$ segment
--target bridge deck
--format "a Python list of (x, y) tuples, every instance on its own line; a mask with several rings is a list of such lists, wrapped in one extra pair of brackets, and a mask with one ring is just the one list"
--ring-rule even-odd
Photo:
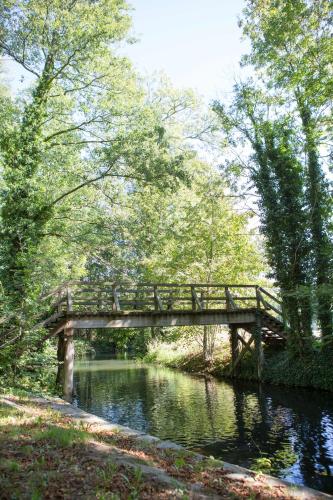
[(61, 313), (55, 316), (49, 326), (55, 325), (54, 333), (58, 333), (66, 324), (66, 328), (83, 329), (112, 328), (135, 328), (158, 327), (188, 326), (209, 325), (249, 325), (255, 322), (256, 308), (244, 309), (231, 311), (219, 309), (214, 309), (198, 311), (177, 310), (161, 311), (128, 311), (116, 312), (112, 311), (88, 312), (68, 312), (65, 314)]

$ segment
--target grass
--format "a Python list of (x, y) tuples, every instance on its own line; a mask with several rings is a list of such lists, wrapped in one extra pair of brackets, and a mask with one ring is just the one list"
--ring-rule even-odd
[(49, 426), (48, 428), (39, 432), (35, 434), (35, 441), (46, 441), (54, 445), (61, 447), (70, 447), (77, 443), (81, 443), (87, 441), (89, 437), (89, 433), (75, 427), (71, 428), (63, 428), (55, 426)]
[(28, 414), (2, 404), (0, 404), (0, 472), (1, 498), (26, 499), (56, 498), (76, 498), (79, 489), (81, 498), (113, 498), (117, 499), (138, 498), (143, 491), (151, 491), (154, 497), (154, 487), (141, 481), (141, 474), (136, 469), (132, 470), (126, 467), (107, 460), (93, 451), (91, 442), (94, 436), (74, 423), (69, 419), (55, 412), (39, 408), (35, 405), (27, 405)]
[[(291, 498), (285, 491), (272, 492), (261, 479), (249, 486), (240, 481), (228, 479), (219, 461), (209, 458), (200, 459), (193, 453), (186, 450), (159, 449), (153, 444), (147, 444), (122, 434), (103, 430), (97, 427), (78, 424), (69, 418), (26, 399), (11, 398), (25, 407), (23, 411), (0, 404), (0, 480), (1, 498), (16, 499), (73, 498), (119, 500), (186, 498), (191, 498), (190, 492), (191, 484), (199, 483), (208, 491), (225, 499), (248, 498), (266, 499), (277, 498)], [(152, 466), (164, 471), (172, 482), (167, 486), (147, 474), (147, 466)], [(105, 454), (105, 447), (111, 451)]]

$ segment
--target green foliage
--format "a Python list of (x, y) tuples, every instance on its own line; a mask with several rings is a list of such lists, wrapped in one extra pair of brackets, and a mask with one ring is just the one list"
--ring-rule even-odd
[[(252, 65), (255, 71), (255, 78), (245, 83), (236, 85), (232, 105), (228, 108), (220, 103), (215, 103), (214, 108), (220, 118), (229, 147), (239, 150), (247, 144), (251, 146), (253, 153), (246, 161), (227, 161), (226, 166), (231, 176), (235, 177), (246, 170), (258, 193), (263, 233), (266, 238), (266, 248), (274, 278), (284, 294), (284, 305), (292, 331), (290, 348), (299, 352), (308, 349), (314, 320), (318, 319), (323, 338), (332, 335), (332, 295), (327, 291), (331, 288), (333, 249), (330, 228), (332, 221), (332, 204), (329, 192), (329, 181), (325, 174), (329, 167), (326, 156), (320, 152), (327, 150), (327, 142), (332, 132), (332, 121), (327, 109), (332, 87), (331, 63), (332, 59), (330, 4), (329, 0), (287, 0), (283, 2), (256, 0), (247, 2), (240, 25), (251, 43), (251, 51), (243, 60), (243, 64)], [(238, 152), (238, 159), (243, 154)]]
[(22, 351), (19, 359), (11, 360), (10, 356), (11, 350), (1, 350), (1, 357), (2, 363), (0, 373), (0, 391), (5, 392), (12, 389), (15, 393), (21, 390), (38, 394), (47, 393), (53, 394), (55, 389), (54, 383), (57, 363), (56, 356), (56, 344), (54, 340), (45, 343), (42, 349), (36, 349), (34, 343), (30, 344), (21, 344)]
[[(125, 197), (126, 210), (112, 210), (112, 225), (115, 229), (100, 247), (88, 264), (90, 278), (122, 280), (131, 268), (131, 280), (146, 282), (158, 282), (249, 283), (256, 282), (259, 274), (264, 268), (263, 259), (248, 227), (251, 219), (251, 213), (238, 211), (228, 196), (224, 183), (219, 173), (209, 165), (196, 159), (186, 161), (187, 172), (190, 179), (190, 184), (182, 184), (172, 190), (162, 190), (155, 186), (149, 185), (137, 189)], [(155, 336), (161, 339), (177, 340), (181, 336), (202, 337), (201, 344), (207, 333), (207, 329), (197, 328), (187, 329), (156, 329), (152, 332), (121, 332), (119, 339), (123, 338), (127, 346), (135, 347), (140, 353), (144, 353), (148, 342)], [(110, 338), (115, 340), (119, 348), (118, 334), (114, 332)], [(208, 334), (210, 340), (213, 340), (215, 333), (211, 330)], [(118, 247), (114, 249), (114, 241), (119, 242)], [(105, 335), (100, 331), (101, 338)]]
[[(263, 382), (279, 385), (309, 387), (332, 391), (333, 385), (333, 358), (331, 349), (323, 350), (319, 349), (314, 345), (312, 349), (301, 356), (291, 353), (286, 350), (277, 350), (265, 347), (264, 352), (265, 360), (262, 377)], [(142, 358), (146, 362), (151, 362), (192, 373), (208, 373), (219, 378), (229, 377), (231, 361), (229, 342), (224, 340), (215, 351), (214, 357), (211, 364), (207, 367), (202, 353), (198, 348), (198, 344), (193, 341), (184, 347), (183, 342), (173, 343), (161, 343), (155, 347), (151, 346), (148, 353)], [(238, 366), (234, 377), (245, 380), (257, 380), (257, 364), (253, 355), (248, 352), (244, 356)]]
[[(34, 356), (39, 334), (34, 329), (45, 309), (45, 304), (39, 300), (40, 294), (67, 279), (79, 278), (86, 274), (86, 260), (95, 253), (114, 218), (101, 198), (112, 201), (112, 207), (119, 202), (120, 193), (129, 194), (145, 183), (174, 187), (181, 180), (185, 181), (184, 160), (192, 155), (190, 148), (180, 148), (168, 133), (165, 107), (150, 102), (143, 87), (126, 59), (117, 55), (113, 44), (125, 38), (130, 24), (125, 1), (111, 0), (94, 3), (84, 0), (75, 3), (52, 1), (47, 3), (36, 0), (4, 2), (0, 8), (0, 49), (33, 76), (32, 85), (23, 98), (16, 100), (1, 92), (1, 108), (8, 123), (0, 129), (1, 184), (2, 196), (0, 206), (1, 227), (0, 262), (2, 337), (0, 357), (4, 368), (16, 372), (12, 360), (20, 358), (26, 352)], [(112, 239), (112, 247), (120, 246), (119, 240)], [(188, 95), (185, 103), (193, 98)], [(37, 348), (41, 354), (43, 346)]]
[(169, 281), (171, 275), (175, 282), (245, 282), (252, 282), (263, 268), (262, 259), (248, 229), (248, 223), (251, 217), (250, 213), (237, 213), (234, 206), (227, 195), (224, 184), (219, 174), (206, 164), (195, 161), (188, 167), (191, 174), (191, 187), (184, 186), (166, 198), (154, 189), (149, 189), (139, 194), (136, 200), (137, 214), (146, 229), (140, 238), (140, 248), (146, 251), (142, 256), (144, 265), (144, 278), (148, 280)]
[(19, 471), (20, 469), (20, 464), (14, 460), (1, 460), (1, 467), (8, 470), (9, 471)]
[(73, 426), (72, 428), (64, 428), (57, 426), (50, 426), (45, 430), (43, 430), (36, 433), (34, 437), (37, 441), (46, 441), (55, 446), (60, 447), (72, 447), (74, 444), (83, 442), (89, 439), (89, 433), (78, 428)]
[(306, 211), (306, 202), (303, 169), (298, 156), (297, 136), (292, 132), (291, 123), (286, 119), (266, 120), (265, 113), (267, 103), (263, 102), (263, 95), (251, 85), (236, 85), (234, 105), (227, 111), (221, 104), (215, 103), (215, 109), (231, 142), (233, 136), (238, 133), (247, 139), (253, 150), (250, 166), (249, 175), (259, 195), (258, 202), (261, 220), (261, 229), (265, 237), (266, 251), (272, 271), (271, 275), (280, 287), (284, 295), (284, 306), (289, 320), (293, 335), (290, 336), (290, 346), (298, 351), (304, 349), (305, 338), (311, 331), (312, 314), (309, 297), (298, 291), (306, 289), (308, 295), (312, 281), (311, 251), (308, 232), (308, 215)]
[(281, 470), (290, 468), (297, 460), (298, 456), (294, 453), (287, 447), (277, 451), (272, 457), (264, 456), (254, 460), (251, 464), (251, 469), (259, 472), (273, 475), (281, 472)]

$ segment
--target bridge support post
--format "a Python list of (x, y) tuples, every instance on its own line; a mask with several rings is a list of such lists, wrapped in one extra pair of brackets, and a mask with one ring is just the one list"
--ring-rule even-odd
[(73, 336), (74, 332), (73, 328), (65, 328), (64, 333), (64, 366), (63, 389), (63, 396), (66, 401), (71, 402), (73, 395), (73, 388), (74, 358), (74, 340)]
[(58, 365), (57, 369), (56, 384), (57, 388), (63, 387), (64, 379), (64, 356), (65, 348), (64, 331), (62, 331), (58, 333), (58, 338), (57, 357)]
[(233, 325), (231, 325), (229, 331), (230, 337), (230, 341), (232, 360), (232, 368), (230, 373), (233, 374), (236, 367), (236, 363), (240, 353), (239, 348), (238, 330), (237, 326)]
[(254, 340), (255, 350), (257, 361), (257, 372), (258, 380), (260, 381), (262, 380), (262, 376), (264, 361), (264, 356), (262, 340), (261, 333), (261, 317), (259, 312), (256, 312), (256, 321), (254, 326), (253, 327), (253, 335), (252, 333)]

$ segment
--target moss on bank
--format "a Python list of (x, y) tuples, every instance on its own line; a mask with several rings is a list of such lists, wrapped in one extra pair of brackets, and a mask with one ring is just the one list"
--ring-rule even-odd
[[(286, 351), (265, 348), (265, 360), (262, 381), (267, 383), (314, 388), (333, 391), (333, 352), (314, 350), (310, 353), (301, 357), (292, 356)], [(230, 378), (231, 359), (228, 344), (223, 344), (214, 354), (214, 360), (210, 363), (205, 363), (201, 351), (175, 349), (173, 345), (164, 345), (160, 348), (156, 348), (144, 357), (144, 361), (156, 363), (172, 368), (180, 369), (190, 373), (209, 374), (219, 378)], [(247, 353), (237, 368), (234, 378), (246, 380), (257, 380), (256, 362), (251, 354)]]

